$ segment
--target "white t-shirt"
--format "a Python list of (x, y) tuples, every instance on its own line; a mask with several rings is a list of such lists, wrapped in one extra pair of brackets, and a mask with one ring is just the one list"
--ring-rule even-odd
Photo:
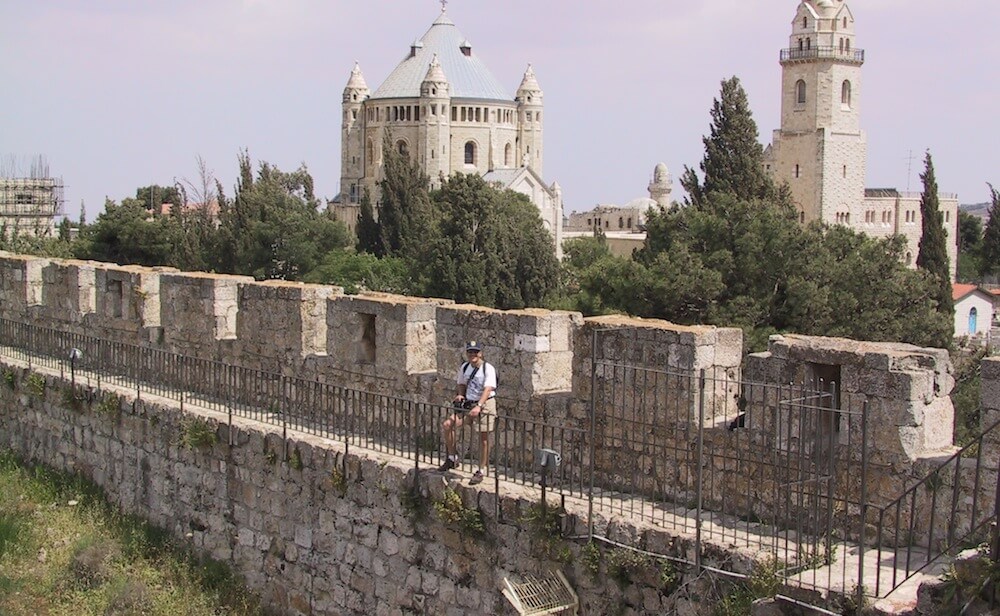
[[(470, 363), (463, 363), (458, 372), (457, 379), (457, 384), (462, 385), (466, 385), (466, 392), (465, 397), (469, 400), (479, 401), (485, 388), (490, 387), (494, 388), (489, 397), (492, 398), (496, 396), (497, 378), (496, 369), (490, 364), (484, 361), (478, 370)], [(473, 378), (469, 380), (470, 374)]]

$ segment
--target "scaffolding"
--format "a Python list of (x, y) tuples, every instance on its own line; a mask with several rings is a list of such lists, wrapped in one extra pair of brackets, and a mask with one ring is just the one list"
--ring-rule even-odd
[(15, 234), (22, 235), (49, 236), (54, 233), (57, 218), (63, 215), (64, 189), (62, 178), (50, 176), (48, 163), (43, 156), (33, 157), (28, 164), (21, 163), (16, 157), (10, 156), (0, 162), (0, 228), (8, 237)]

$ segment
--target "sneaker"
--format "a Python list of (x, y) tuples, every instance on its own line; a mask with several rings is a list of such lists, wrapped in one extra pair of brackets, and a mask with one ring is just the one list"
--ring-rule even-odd
[(480, 470), (476, 470), (469, 482), (469, 485), (476, 485), (480, 483), (484, 480), (484, 475)]
[(457, 464), (456, 461), (450, 458), (447, 458), (444, 463), (437, 469), (441, 472), (446, 472), (456, 468)]

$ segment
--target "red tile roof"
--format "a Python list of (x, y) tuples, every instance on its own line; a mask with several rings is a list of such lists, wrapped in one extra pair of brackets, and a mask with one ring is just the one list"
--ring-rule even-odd
[(976, 290), (978, 285), (957, 283), (953, 283), (953, 301), (957, 301)]

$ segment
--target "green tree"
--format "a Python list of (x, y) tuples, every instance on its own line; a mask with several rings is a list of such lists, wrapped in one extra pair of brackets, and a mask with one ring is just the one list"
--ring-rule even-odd
[(957, 279), (961, 282), (970, 282), (977, 278), (980, 269), (979, 256), (983, 234), (983, 226), (980, 218), (959, 209), (959, 242)]
[[(923, 190), (920, 203), (922, 219), (922, 229), (917, 260), (917, 266), (931, 274), (938, 281), (938, 291), (936, 295), (939, 312), (950, 317), (954, 316), (950, 268), (946, 244), (947, 236), (944, 227), (943, 215), (940, 210), (938, 188), (931, 154), (928, 150), (925, 156), (925, 171), (920, 175), (923, 185)], [(948, 346), (950, 338), (942, 341), (941, 346)]]
[(779, 197), (779, 192), (764, 170), (763, 149), (758, 139), (758, 128), (753, 118), (746, 93), (736, 76), (722, 82), (720, 98), (713, 101), (711, 116), (710, 134), (703, 138), (706, 153), (700, 165), (705, 179), (701, 182), (696, 171), (686, 166), (679, 182), (688, 194), (687, 200), (689, 204), (699, 207), (706, 205), (706, 199), (714, 192), (733, 195), (742, 200), (762, 199), (772, 201)]
[(294, 172), (283, 172), (264, 161), (260, 163), (255, 178), (249, 155), (244, 151), (239, 157), (239, 178), (234, 197), (230, 200), (219, 190), (220, 222), (214, 259), (217, 271), (253, 276), (259, 279), (278, 279), (297, 280), (316, 267), (327, 253), (349, 245), (348, 232), (342, 224), (318, 212), (318, 203), (313, 193), (313, 180), (304, 165)]
[(441, 189), (433, 194), (436, 224), (427, 244), (426, 258), (421, 263), (421, 281), (429, 295), (453, 298), (457, 301), (507, 309), (539, 305), (557, 287), (559, 272), (552, 238), (545, 229), (535, 206), (523, 195), (508, 190), (502, 191), (487, 184), (480, 176), (458, 174), (444, 182)]
[(172, 210), (182, 207), (182, 195), (176, 186), (167, 187), (156, 185), (145, 186), (137, 189), (135, 199), (143, 205), (148, 210), (159, 213), (162, 205), (169, 204)]
[(991, 204), (989, 211), (989, 216), (980, 249), (980, 275), (985, 276), (1000, 274), (1000, 193), (990, 184)]
[(302, 278), (305, 282), (321, 284), (330, 284), (343, 287), (347, 293), (357, 293), (363, 291), (374, 291), (406, 295), (417, 295), (419, 291), (412, 277), (409, 264), (404, 259), (393, 257), (385, 257), (379, 258), (369, 253), (356, 253), (344, 250), (328, 252), (319, 265)]
[(110, 200), (106, 201), (105, 208), (92, 225), (81, 231), (81, 241), (74, 246), (74, 253), (80, 258), (122, 264), (132, 264), (148, 266), (172, 265), (175, 244), (179, 235), (179, 228), (172, 217), (149, 210), (146, 203), (137, 199), (128, 198), (118, 204)]
[(381, 232), (378, 223), (375, 219), (369, 190), (365, 189), (361, 199), (359, 216), (356, 229), (357, 241), (357, 251), (366, 252), (379, 257), (385, 256), (385, 247), (382, 241)]
[(399, 151), (393, 141), (391, 132), (387, 131), (384, 136), (382, 150), (384, 179), (379, 182), (380, 195), (378, 213), (378, 223), (381, 247), (386, 255), (401, 256), (411, 259), (419, 259), (425, 245), (424, 241), (432, 226), (428, 179), (417, 163), (406, 154)]

